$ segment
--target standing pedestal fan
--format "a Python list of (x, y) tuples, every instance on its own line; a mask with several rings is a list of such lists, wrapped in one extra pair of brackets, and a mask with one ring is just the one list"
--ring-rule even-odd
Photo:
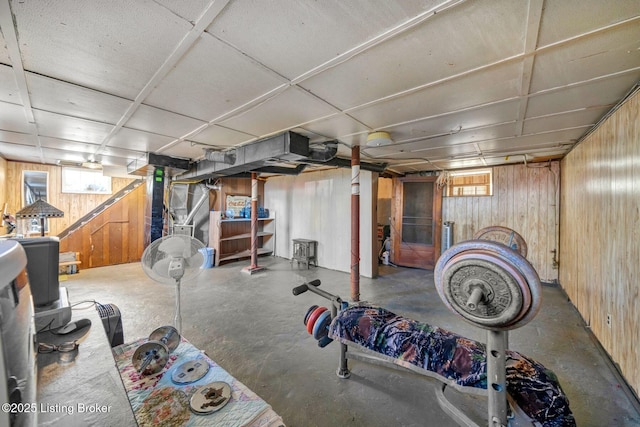
[(202, 242), (188, 235), (170, 235), (154, 241), (143, 252), (141, 263), (144, 271), (150, 278), (160, 283), (175, 284), (176, 290), (175, 296), (176, 300), (174, 324), (178, 332), (181, 333), (180, 289), (181, 281), (194, 278), (200, 273), (205, 260), (204, 255), (199, 251), (205, 247)]

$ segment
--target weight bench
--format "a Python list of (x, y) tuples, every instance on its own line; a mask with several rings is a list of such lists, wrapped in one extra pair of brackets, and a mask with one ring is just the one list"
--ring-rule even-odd
[(304, 322), (308, 330), (318, 341), (318, 346), (323, 347), (335, 340), (340, 343), (340, 357), (337, 375), (342, 378), (349, 378), (348, 358), (406, 371), (438, 380), (440, 384), (436, 388), (437, 400), (442, 409), (462, 426), (479, 427), (476, 423), (446, 399), (444, 392), (447, 386), (465, 393), (488, 396), (488, 426), (493, 427), (511, 426), (513, 421), (535, 427), (575, 427), (575, 420), (569, 408), (569, 403), (554, 373), (532, 359), (517, 352), (507, 350), (507, 331), (529, 322), (536, 314), (540, 305), (540, 282), (535, 271), (521, 254), (503, 244), (481, 240), (472, 240), (452, 246), (439, 259), (434, 272), (437, 289), (446, 305), (466, 320), (487, 330), (487, 344), (466, 338), (446, 330), (397, 315), (383, 308), (365, 303), (350, 305), (336, 296), (318, 288), (321, 281), (317, 280), (295, 287), (293, 291), (294, 296), (310, 291), (331, 301), (330, 316), (328, 308), (313, 306), (307, 311)]

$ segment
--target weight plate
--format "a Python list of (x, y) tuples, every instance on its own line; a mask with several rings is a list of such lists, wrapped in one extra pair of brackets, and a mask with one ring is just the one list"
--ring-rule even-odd
[(190, 407), (193, 412), (198, 415), (205, 415), (213, 413), (223, 408), (228, 403), (231, 398), (231, 389), (228, 383), (222, 382), (214, 382), (198, 388), (192, 396), (190, 400)]
[(311, 314), (308, 320), (307, 325), (307, 333), (312, 334), (315, 323), (321, 313), (328, 310), (326, 307), (317, 307)]
[(304, 324), (306, 327), (308, 320), (308, 319), (310, 315), (318, 306), (316, 305), (312, 305), (307, 311), (304, 318)]
[[(523, 307), (523, 299), (518, 283), (509, 273), (493, 262), (477, 258), (454, 261), (448, 264), (443, 276), (445, 297), (454, 311), (471, 322), (484, 328), (503, 327), (516, 319)], [(467, 303), (475, 289), (479, 290), (483, 295), (474, 309), (470, 308)]]
[(328, 327), (331, 321), (331, 313), (327, 310), (320, 314), (314, 325), (313, 330), (313, 336), (316, 340), (320, 340), (324, 336), (328, 335)]
[(163, 343), (156, 341), (150, 341), (140, 345), (135, 351), (132, 357), (132, 364), (136, 371), (142, 375), (151, 375), (160, 372), (165, 366), (169, 358), (169, 352), (167, 347)]
[(208, 372), (210, 368), (209, 364), (202, 357), (197, 359), (188, 361), (176, 367), (171, 376), (171, 380), (176, 384), (182, 385), (196, 382), (205, 376)]
[(158, 341), (163, 343), (168, 347), (169, 352), (173, 352), (178, 346), (180, 342), (180, 335), (178, 331), (172, 326), (167, 325), (158, 328), (151, 333), (149, 337), (149, 341)]
[[(473, 251), (469, 250), (452, 257), (448, 264), (450, 266), (454, 262), (466, 259), (470, 259), (474, 260), (479, 259), (492, 263), (498, 266), (508, 273), (516, 282), (522, 295), (522, 302), (520, 310), (514, 317), (514, 318), (503, 325), (498, 327), (508, 328), (524, 317), (531, 307), (532, 299), (529, 287), (527, 281), (518, 269), (507, 260), (502, 259), (499, 254), (484, 250)], [(470, 305), (468, 300), (467, 305), (469, 309), (473, 310), (477, 309)]]
[(524, 257), (526, 258), (528, 250), (525, 239), (517, 232), (509, 228), (501, 226), (489, 226), (478, 231), (474, 234), (473, 239), (478, 240), (487, 240), (501, 243), (518, 252)]
[(526, 310), (527, 301), (523, 299), (523, 308), (527, 311), (504, 325), (489, 327), (494, 330), (504, 330), (513, 329), (524, 325), (531, 321), (540, 309), (541, 301), (541, 283), (536, 271), (522, 255), (503, 244), (487, 240), (469, 240), (454, 245), (443, 253), (437, 261), (434, 271), (434, 279), (437, 291), (443, 301), (452, 311), (457, 312), (448, 301), (445, 292), (445, 283), (443, 279), (443, 274), (452, 258), (470, 251), (471, 255), (480, 253), (485, 254), (489, 253), (499, 258), (508, 265), (519, 271), (524, 280), (516, 277), (516, 282), (521, 289), (524, 299), (529, 293), (531, 297), (530, 308)]

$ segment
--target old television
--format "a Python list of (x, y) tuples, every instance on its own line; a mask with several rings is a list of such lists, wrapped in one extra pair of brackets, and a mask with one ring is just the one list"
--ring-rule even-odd
[[(27, 271), (27, 259), (24, 249), (18, 242), (10, 240), (0, 241), (0, 404), (34, 404), (36, 400), (37, 363), (36, 358), (35, 344), (36, 332), (34, 322), (34, 312), (32, 298)], [(12, 412), (0, 411), (0, 426), (36, 426), (38, 417), (34, 411), (18, 411)]]

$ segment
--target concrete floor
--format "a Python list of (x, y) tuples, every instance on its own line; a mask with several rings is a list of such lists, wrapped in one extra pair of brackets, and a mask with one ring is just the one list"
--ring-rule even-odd
[[(267, 267), (265, 271), (251, 276), (240, 272), (249, 262), (239, 262), (205, 270), (193, 281), (182, 284), (183, 335), (224, 368), (268, 402), (290, 427), (329, 426), (450, 426), (457, 425), (438, 407), (433, 390), (435, 381), (351, 360), (352, 377), (346, 381), (335, 376), (339, 349), (335, 342), (321, 350), (303, 326), (303, 317), (308, 307), (315, 304), (328, 306), (328, 301), (308, 292), (294, 298), (291, 288), (313, 279), (321, 279), (321, 288), (349, 299), (349, 274), (320, 268), (299, 268), (281, 257), (260, 258), (260, 265)], [(629, 398), (606, 359), (592, 340), (581, 318), (560, 288), (544, 286), (542, 310), (532, 322), (510, 334), (510, 347), (538, 360), (556, 373), (570, 401), (578, 426), (640, 426), (640, 418), (637, 403)], [(67, 287), (72, 305), (87, 300), (116, 304), (121, 311), (126, 342), (145, 336), (161, 325), (173, 324), (175, 290), (173, 286), (159, 284), (146, 277), (139, 263), (81, 270), (79, 274), (70, 275), (60, 284)], [(448, 329), (473, 339), (484, 341), (484, 331), (462, 321), (445, 307), (435, 291), (432, 273), (426, 270), (385, 267), (377, 280), (361, 278), (361, 299), (375, 303), (399, 314)], [(450, 399), (464, 407), (471, 417), (483, 424), (486, 418), (483, 399), (451, 392)], [(78, 304), (76, 310), (88, 309), (89, 304)]]

